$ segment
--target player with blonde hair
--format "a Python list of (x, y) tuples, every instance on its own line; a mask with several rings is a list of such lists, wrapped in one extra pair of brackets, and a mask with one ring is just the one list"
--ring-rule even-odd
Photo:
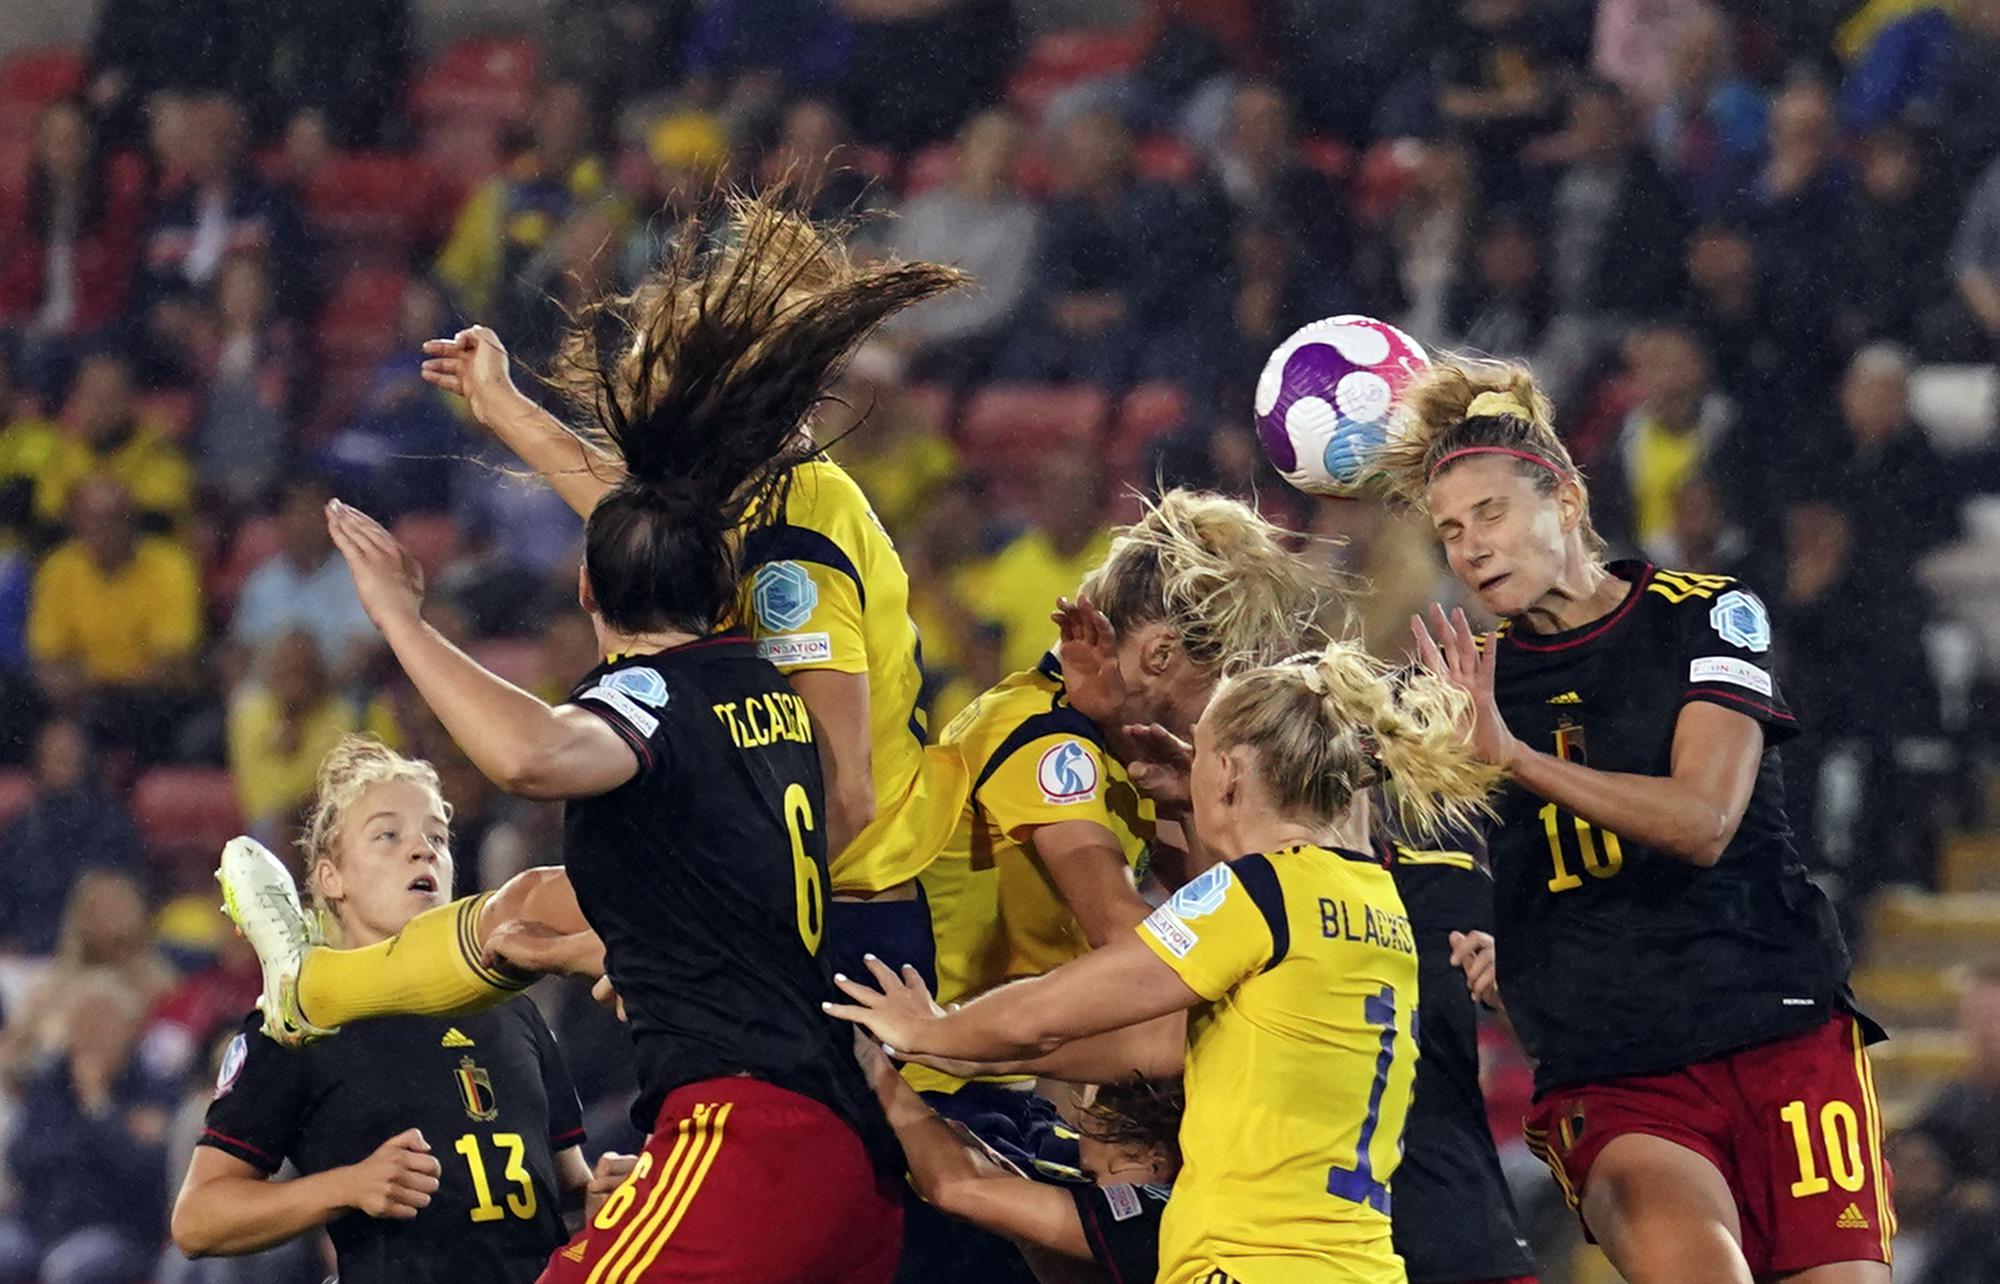
[(1160, 1228), (1160, 1280), (1167, 1284), (1258, 1279), (1401, 1282), (1405, 1271), (1391, 1243), (1389, 1182), (1398, 1163), (1415, 1068), (1416, 945), (1391, 873), (1370, 853), (1370, 787), (1393, 776), (1404, 817), (1419, 829), (1476, 817), (1498, 772), (1476, 759), (1456, 728), (1469, 712), (1466, 694), (1438, 676), (1393, 674), (1350, 643), (1334, 643), (1319, 653), (1225, 678), (1193, 730), (1192, 821), (1208, 849), (1252, 854), (1214, 864), (1133, 929), (1047, 974), (1001, 987), (948, 1012), (936, 1006), (915, 975), (870, 962), (879, 991), (838, 976), (851, 1001), (828, 1010), (864, 1026), (899, 1057), (998, 1063), (995, 1069), (1106, 1081), (1184, 1071), (1188, 1106), (1180, 1134), (1184, 1162)]
[[(268, 1039), (253, 1013), (226, 1051), (213, 1102), (173, 1213), (173, 1239), (191, 1256), (252, 1254), (325, 1225), (336, 1247), (341, 1278), (356, 1281), (421, 1280), (451, 1275), (527, 1284), (564, 1240), (563, 1204), (587, 1184), (580, 1105), (553, 1039), (532, 1001), (517, 996), (500, 1007), (451, 1019), (412, 1016), (373, 1022), (341, 1039), (295, 1049)], [(328, 939), (357, 947), (393, 939), (417, 916), (447, 907), (453, 875), (448, 809), (432, 766), (351, 735), (322, 759), (315, 802), (299, 841), (309, 893)], [(302, 1173), (295, 1181), (268, 1180), (288, 1158)], [(289, 880), (263, 890), (298, 907)], [(476, 916), (481, 897), (459, 903), (459, 917)]]
[(1623, 1276), (1635, 1283), (1782, 1278), (1816, 1284), (1885, 1282), (1893, 1220), (1867, 1045), (1882, 1033), (1852, 1005), (1846, 948), (1828, 902), (1803, 872), (1786, 822), (1777, 747), (1797, 730), (1772, 665), (1773, 623), (1759, 598), (1735, 579), (1605, 559), (1582, 476), (1552, 427), (1550, 407), (1527, 369), (1501, 362), (1444, 360), (1403, 392), (1404, 426), (1380, 459), (1399, 494), (1430, 516), (1452, 570), (1501, 627), (1481, 640), (1461, 612), (1412, 621), (1421, 655), (1469, 696), (1468, 745), (1506, 778), (1488, 840), (1496, 879), (1495, 933), (1466, 935), (1456, 952), (1478, 997), (1504, 1003), (1536, 1067), (1536, 1101), (1526, 1134)]

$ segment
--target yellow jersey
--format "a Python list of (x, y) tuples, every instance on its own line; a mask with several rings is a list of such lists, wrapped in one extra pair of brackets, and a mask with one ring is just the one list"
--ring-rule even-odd
[[(1051, 654), (1038, 667), (1012, 675), (978, 697), (950, 723), (940, 738), (940, 748), (959, 754), (968, 774), (970, 795), (956, 813), (951, 837), (920, 881), (930, 902), (937, 953), (939, 1001), (962, 1001), (1010, 980), (1044, 974), (1088, 951), (1088, 940), (1033, 846), (1034, 829), (1068, 821), (1095, 821), (1115, 837), (1135, 871), (1142, 871), (1156, 829), (1153, 805), (1141, 796), (1105, 748), (1097, 725), (1068, 705), (1059, 667)], [(909, 1067), (905, 1076), (921, 1090), (952, 1091), (961, 1081), (921, 1067)]]
[(738, 617), (752, 634), (759, 654), (787, 674), (815, 669), (867, 675), (869, 685), (871, 754), (876, 818), (829, 862), (834, 894), (869, 894), (904, 884), (922, 871), (950, 834), (950, 814), (963, 800), (963, 779), (957, 755), (925, 752), (926, 730), (918, 701), (922, 682), (920, 644), (909, 610), (909, 582), (899, 556), (864, 494), (849, 475), (831, 460), (815, 459), (794, 469), (781, 520), (753, 531), (745, 540)]
[(1415, 1075), (1418, 967), (1411, 925), (1389, 871), (1372, 857), (1302, 845), (1219, 864), (1185, 885), (1137, 929), (1143, 942), (1207, 1002), (1190, 1013), (1185, 1079), (1187, 1106), (1180, 1135), (1184, 1160), (1160, 1229), (1160, 1284), (1192, 1284), (1216, 1273), (1261, 1284), (1403, 1284), (1406, 1272), (1391, 1243), (1390, 1180), (1399, 1162)]

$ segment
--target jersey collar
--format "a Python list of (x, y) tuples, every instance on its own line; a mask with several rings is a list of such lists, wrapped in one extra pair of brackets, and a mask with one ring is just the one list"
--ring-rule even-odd
[(1630, 615), (1640, 600), (1655, 571), (1651, 564), (1640, 560), (1621, 560), (1610, 563), (1607, 568), (1614, 576), (1629, 582), (1630, 587), (1623, 601), (1609, 614), (1570, 630), (1556, 633), (1532, 633), (1511, 626), (1504, 631), (1503, 640), (1523, 650), (1540, 653), (1565, 650), (1590, 643), (1613, 629)]

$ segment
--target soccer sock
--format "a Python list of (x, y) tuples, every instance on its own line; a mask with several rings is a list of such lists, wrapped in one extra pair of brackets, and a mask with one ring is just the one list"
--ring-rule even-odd
[(333, 1029), (354, 1020), (397, 1014), (438, 1016), (467, 1014), (491, 1007), (521, 992), (535, 977), (482, 961), (477, 931), (479, 916), (491, 893), (484, 893), (418, 914), (398, 935), (386, 941), (356, 949), (315, 948), (306, 954), (296, 986), (301, 1014), (312, 1024)]

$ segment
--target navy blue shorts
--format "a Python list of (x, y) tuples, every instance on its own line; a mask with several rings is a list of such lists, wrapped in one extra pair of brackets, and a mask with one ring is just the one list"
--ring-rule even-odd
[(826, 946), (833, 970), (864, 981), (870, 977), (862, 957), (871, 953), (894, 969), (908, 964), (916, 967), (934, 994), (937, 987), (936, 949), (927, 897), (919, 886), (915, 899), (862, 901), (834, 899), (828, 902)]

